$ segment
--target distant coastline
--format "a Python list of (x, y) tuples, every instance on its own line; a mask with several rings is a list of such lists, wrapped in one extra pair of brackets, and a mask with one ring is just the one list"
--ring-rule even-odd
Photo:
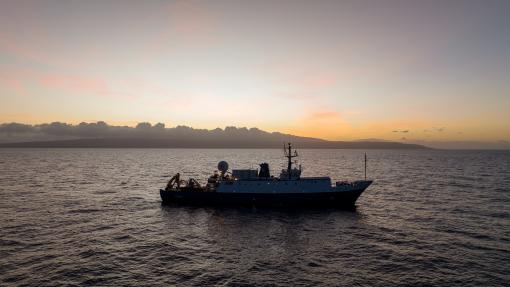
[(135, 127), (109, 125), (105, 122), (87, 123), (82, 123), (75, 125), (58, 122), (48, 124), (32, 125), (17, 123), (10, 123), (0, 124), (0, 148), (281, 148), (285, 142), (291, 142), (298, 148), (329, 149), (427, 149), (427, 147), (417, 144), (410, 144), (372, 139), (353, 141), (331, 141), (315, 138), (298, 136), (276, 132), (268, 132), (255, 128), (236, 127), (230, 126), (223, 129), (218, 128), (211, 130), (180, 126), (168, 128), (161, 122), (155, 125), (145, 122), (140, 123)]
[[(281, 148), (284, 141), (247, 141), (239, 140), (232, 142), (217, 142), (187, 141), (176, 139), (154, 139), (132, 138), (96, 138), (92, 139), (80, 139), (62, 140), (42, 141), (24, 142), (6, 143), (0, 144), (0, 148)], [(430, 149), (421, 145), (400, 143), (396, 142), (370, 142), (358, 141), (354, 142), (346, 141), (332, 141), (304, 142), (297, 140), (290, 140), (296, 148), (319, 149)]]
[(19, 123), (0, 123), (0, 148), (281, 148), (285, 142), (292, 142), (296, 148), (325, 149), (445, 149), (510, 150), (510, 142), (503, 140), (492, 142), (466, 141), (431, 141), (416, 139), (407, 139), (403, 142), (372, 138), (345, 141), (327, 140), (322, 139), (275, 132), (269, 132), (256, 128), (228, 126), (224, 128), (206, 129), (198, 129), (187, 126), (166, 127), (163, 123), (151, 124), (147, 122), (142, 122), (133, 127), (110, 125), (102, 121), (88, 123), (72, 124), (56, 122), (35, 125)]

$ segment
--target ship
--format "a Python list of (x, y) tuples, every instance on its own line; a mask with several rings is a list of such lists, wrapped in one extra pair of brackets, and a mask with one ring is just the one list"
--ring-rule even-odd
[(293, 166), (293, 159), (299, 156), (297, 151), (292, 149), (291, 142), (284, 146), (284, 154), (287, 159), (287, 168), (281, 170), (279, 176), (271, 175), (268, 163), (260, 163), (260, 169), (233, 169), (230, 173), (227, 161), (219, 161), (216, 171), (208, 179), (206, 184), (202, 185), (195, 178), (182, 179), (179, 172), (171, 178), (164, 189), (160, 189), (160, 194), (163, 204), (223, 206), (254, 206), (277, 207), (320, 206), (344, 208), (353, 208), (358, 198), (374, 181), (366, 179), (366, 153), (365, 157), (365, 179), (353, 181), (336, 181), (333, 185), (331, 178), (327, 176), (321, 177), (301, 177), (302, 170), (301, 165), (297, 167)]

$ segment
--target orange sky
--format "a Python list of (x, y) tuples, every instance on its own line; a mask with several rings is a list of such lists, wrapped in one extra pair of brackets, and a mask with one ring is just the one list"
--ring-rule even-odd
[(510, 39), (508, 35), (510, 4), (503, 1), (468, 1), (452, 3), (441, 1), (306, 1), (252, 2), (222, 1), (206, 2), (184, 1), (157, 2), (129, 1), (120, 5), (114, 1), (84, 1), (80, 2), (34, 1), (22, 2), (9, 1), (0, 3), (0, 122), (40, 123), (58, 121), (72, 123), (99, 121), (132, 126), (141, 121), (162, 122), (169, 126), (186, 125), (198, 128), (212, 128), (236, 125), (337, 140), (375, 138), (393, 140), (411, 139), (428, 140), (470, 140), (487, 141), (510, 140)]

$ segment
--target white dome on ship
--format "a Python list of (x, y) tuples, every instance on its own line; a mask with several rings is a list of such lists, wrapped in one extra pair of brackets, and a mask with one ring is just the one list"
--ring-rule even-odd
[(229, 167), (228, 163), (225, 161), (221, 161), (218, 163), (218, 167), (217, 167), (219, 171), (223, 172), (227, 172)]

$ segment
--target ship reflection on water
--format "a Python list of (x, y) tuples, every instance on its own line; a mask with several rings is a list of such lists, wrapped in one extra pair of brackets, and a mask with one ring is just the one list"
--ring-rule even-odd
[[(258, 283), (262, 285), (281, 284), (285, 281), (291, 285), (307, 283), (334, 285), (338, 283), (337, 268), (342, 268), (343, 263), (331, 261), (331, 255), (336, 257), (342, 254), (348, 262), (357, 256), (355, 251), (349, 247), (358, 240), (352, 237), (356, 229), (363, 228), (362, 215), (353, 208), (352, 211), (332, 209), (286, 209), (254, 208), (199, 208), (162, 205), (162, 216), (166, 219), (165, 223), (171, 242), (182, 227), (187, 227), (186, 232), (190, 245), (183, 244), (179, 249), (188, 248), (195, 258), (192, 262), (201, 262), (200, 266), (219, 278), (224, 278), (233, 285)], [(202, 283), (213, 283), (209, 282), (195, 281)], [(189, 271), (179, 270), (185, 273)]]

